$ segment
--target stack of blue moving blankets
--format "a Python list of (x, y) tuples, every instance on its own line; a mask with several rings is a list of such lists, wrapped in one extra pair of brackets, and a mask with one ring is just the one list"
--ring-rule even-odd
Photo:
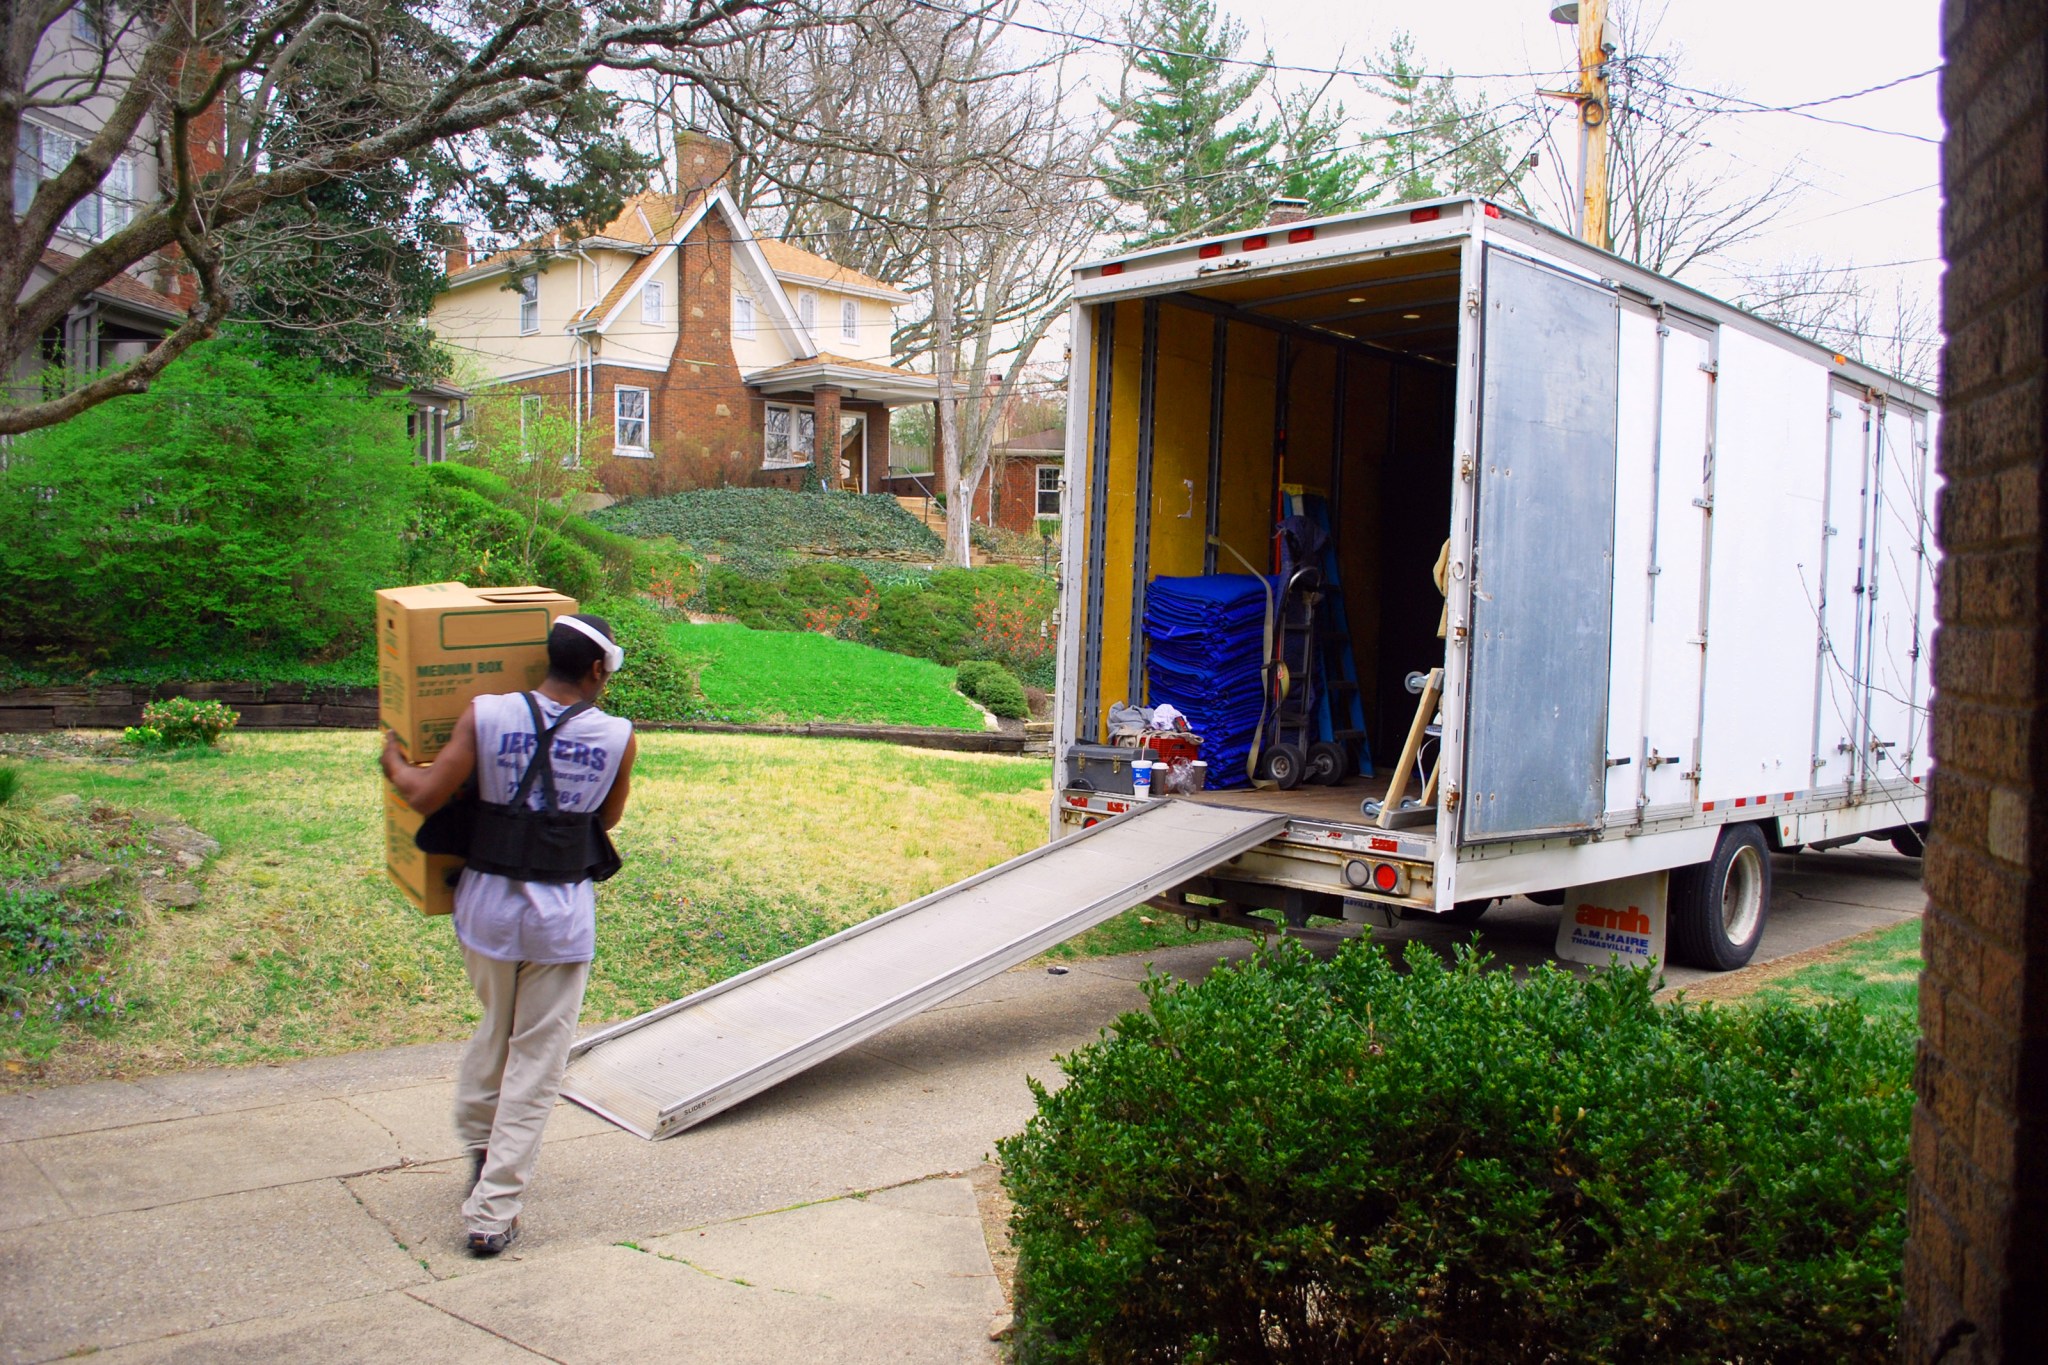
[(1187, 714), (1190, 727), (1203, 738), (1202, 750), (1211, 789), (1247, 785), (1246, 760), (1261, 718), (1262, 689), (1261, 672), (1267, 593), (1266, 581), (1250, 575), (1209, 575), (1192, 577), (1157, 577), (1147, 585), (1144, 623), (1149, 645), (1147, 671), (1149, 705), (1169, 703)]

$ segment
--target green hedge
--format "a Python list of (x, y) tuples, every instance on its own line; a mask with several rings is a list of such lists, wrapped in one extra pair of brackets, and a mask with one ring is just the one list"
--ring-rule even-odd
[(1029, 716), (1027, 700), (1022, 683), (1000, 664), (990, 660), (970, 660), (960, 663), (956, 673), (956, 688), (964, 695), (974, 700), (999, 718), (1020, 719)]
[(633, 537), (671, 537), (700, 551), (719, 552), (734, 546), (755, 553), (801, 549), (832, 555), (898, 553), (938, 556), (944, 546), (937, 536), (887, 495), (724, 487), (629, 501), (594, 513), (592, 519), (604, 528)]
[[(550, 511), (538, 534), (543, 541), (560, 539), (587, 552), (597, 560), (603, 589), (615, 593), (632, 592), (641, 586), (654, 549), (643, 542), (597, 525), (583, 516)], [(526, 520), (517, 507), (517, 493), (505, 479), (490, 470), (445, 461), (425, 468), (430, 495), (448, 489), (458, 489), (495, 504), (510, 513), (523, 534)], [(516, 553), (518, 541), (506, 541), (499, 546), (499, 554)]]
[(201, 658), (218, 651), (330, 659), (370, 639), (369, 595), (397, 570), (399, 534), (412, 493), (403, 398), (371, 395), (363, 383), (226, 338), (201, 344), (167, 368), (147, 392), (111, 400), (59, 425), (18, 437), (0, 474), (0, 655), (78, 674), (105, 663)]
[(1655, 1004), (1646, 975), (1625, 970), (1582, 979), (1546, 966), (1521, 983), (1466, 951), (1453, 967), (1415, 946), (1400, 971), (1379, 948), (1347, 947), (1325, 965), (1293, 946), (1195, 985), (1149, 981), (1150, 1008), (1063, 1062), (1069, 1081), (1056, 1093), (1034, 1085), (1039, 1110), (1022, 1134), (999, 1143), (1015, 1208), (1019, 1358), (1025, 1361), (1878, 1361), (1892, 1358), (1899, 1305), (1913, 1046), (1910, 1027), (1864, 1017), (1851, 1006), (1724, 1008)]

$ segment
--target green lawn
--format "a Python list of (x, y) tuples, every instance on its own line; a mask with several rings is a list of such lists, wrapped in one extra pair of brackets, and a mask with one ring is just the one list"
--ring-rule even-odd
[[(222, 851), (199, 876), (205, 899), (190, 911), (143, 907), (132, 876), (125, 882), (131, 919), (85, 979), (104, 973), (125, 1007), (113, 1020), (0, 1019), (0, 1087), (313, 1055), (463, 1037), (477, 1016), (449, 921), (420, 917), (383, 874), (375, 735), (329, 732), (231, 734), (216, 753), (144, 756), (98, 753), (65, 736), (0, 736), (0, 762), (21, 769), (26, 804), (74, 792), (89, 802), (183, 819), (220, 840)], [(1050, 772), (1046, 759), (945, 753), (853, 741), (647, 732), (626, 818), (615, 834), (626, 868), (600, 890), (597, 954), (583, 1015), (589, 1022), (622, 1018), (685, 994), (1038, 846), (1045, 834)], [(1222, 936), (1133, 910), (1080, 938), (1062, 956), (1129, 951)], [(36, 877), (36, 868), (0, 866), (0, 877)]]
[(1895, 1017), (1909, 1022), (1917, 1018), (1919, 974), (1921, 970), (1921, 921), (1917, 918), (1847, 942), (1839, 953), (1763, 984), (1750, 998), (1759, 1001), (1794, 1001), (1847, 1000), (1856, 1004), (1867, 1014)]
[(930, 661), (901, 655), (819, 634), (754, 630), (734, 624), (680, 624), (671, 628), (672, 638), (697, 671), (704, 706), (714, 715), (737, 722), (835, 722), (897, 724), (979, 729), (983, 723), (981, 712), (953, 690), (953, 670)]

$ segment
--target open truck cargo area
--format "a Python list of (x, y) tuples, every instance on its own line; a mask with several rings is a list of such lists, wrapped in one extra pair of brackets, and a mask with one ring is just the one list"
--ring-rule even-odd
[(1722, 968), (1748, 960), (1768, 909), (1769, 851), (1880, 836), (1914, 852), (1923, 822), (1933, 589), (1933, 398), (1724, 304), (1480, 200), (1459, 199), (1263, 228), (1083, 266), (1075, 278), (1053, 836), (1073, 833), (1135, 800), (1102, 778), (1111, 704), (1154, 702), (1146, 601), (1165, 578), (1281, 570), (1274, 530), (1287, 515), (1312, 509), (1330, 537), (1316, 636), (1348, 665), (1263, 679), (1268, 702), (1322, 687), (1318, 741), (1342, 748), (1341, 782), (1284, 789), (1211, 767), (1205, 801), (1288, 816), (1281, 834), (1169, 894), (1165, 905), (1226, 916), (1254, 908), (1373, 921), (1398, 912), (1476, 915), (1494, 898), (1518, 894), (1641, 911), (1658, 926), (1637, 945), (1662, 957), (1667, 898), (1673, 955)]

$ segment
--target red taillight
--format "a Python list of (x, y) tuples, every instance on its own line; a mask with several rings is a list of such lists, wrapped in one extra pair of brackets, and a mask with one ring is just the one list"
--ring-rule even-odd
[(1263, 249), (1267, 247), (1269, 240), (1267, 235), (1263, 234), (1246, 237), (1242, 244), (1242, 249), (1248, 251)]
[(1383, 892), (1392, 892), (1398, 884), (1399, 876), (1397, 869), (1391, 864), (1383, 863), (1376, 865), (1373, 872), (1374, 885)]
[(1315, 229), (1311, 227), (1293, 228), (1287, 235), (1287, 240), (1291, 245), (1315, 240)]
[(1082, 822), (1083, 829), (1092, 827), (1100, 823), (1100, 817), (1090, 816)]
[(1411, 223), (1422, 223), (1435, 221), (1440, 218), (1441, 210), (1437, 206), (1412, 210), (1409, 216)]
[(1111, 263), (1103, 266), (1100, 272), (1102, 276), (1106, 277), (1120, 275), (1125, 268), (1123, 263)]
[(1198, 247), (1198, 257), (1205, 259), (1219, 257), (1223, 252), (1223, 247), (1221, 243), (1209, 243)]

